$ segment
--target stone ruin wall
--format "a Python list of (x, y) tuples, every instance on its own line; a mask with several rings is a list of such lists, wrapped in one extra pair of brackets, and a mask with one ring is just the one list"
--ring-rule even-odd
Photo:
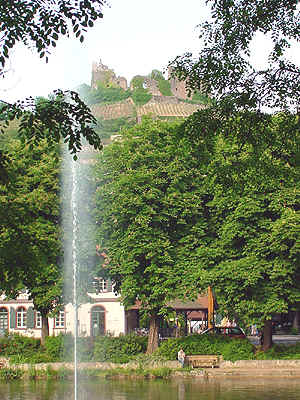
[(107, 82), (107, 84), (112, 84), (120, 87), (125, 90), (127, 90), (128, 89), (127, 80), (125, 77), (118, 77), (113, 70), (108, 68), (108, 66), (104, 65), (100, 59), (99, 63), (93, 62), (92, 67), (92, 74), (91, 87), (94, 89), (98, 88), (97, 87), (97, 82), (99, 81), (103, 83)]
[[(159, 90), (157, 81), (144, 76), (139, 75), (134, 78), (143, 78), (143, 87), (148, 89), (152, 95), (152, 99), (146, 104), (142, 106), (136, 106), (131, 98), (125, 100), (114, 104), (96, 104), (91, 107), (93, 114), (98, 117), (108, 120), (118, 118), (135, 116), (139, 123), (143, 115), (152, 114), (153, 116), (168, 117), (186, 117), (198, 110), (205, 107), (203, 105), (189, 104), (181, 101), (188, 98), (187, 91), (185, 87), (185, 82), (181, 82), (176, 78), (171, 78), (171, 70), (169, 69), (168, 73), (173, 96), (163, 96)], [(92, 76), (92, 87), (96, 89), (98, 81), (109, 84), (114, 84), (126, 90), (128, 89), (126, 77), (117, 77), (113, 70), (104, 65), (101, 61), (98, 63), (93, 63)], [(133, 89), (132, 85), (130, 88)]]
[(170, 81), (171, 91), (175, 97), (186, 100), (187, 99), (189, 98), (187, 90), (185, 85), (185, 81), (179, 81), (178, 78), (173, 77), (171, 76), (172, 72), (172, 70), (169, 66), (168, 71), (168, 80)]
[[(118, 77), (112, 69), (110, 69), (99, 60), (99, 62), (93, 62), (92, 67), (92, 74), (91, 87), (96, 90), (98, 81), (111, 83), (120, 87), (125, 90), (129, 89), (127, 81), (125, 77)], [(170, 82), (171, 90), (174, 96), (178, 99), (187, 99), (188, 97), (187, 89), (186, 89), (184, 81), (180, 81), (176, 78), (171, 78), (171, 70), (169, 67), (168, 72), (168, 78)], [(139, 75), (135, 77), (143, 78), (144, 82), (143, 87), (149, 91), (155, 97), (155, 101), (159, 102), (158, 96), (164, 97), (159, 90), (157, 81), (156, 81), (145, 76), (139, 76)], [(175, 103), (174, 99), (169, 101), (174, 104)], [(130, 87), (131, 91), (133, 88), (131, 85)], [(165, 100), (160, 101), (165, 103)]]
[(176, 78), (171, 78), (170, 80), (171, 90), (174, 96), (178, 98), (186, 100), (189, 96), (188, 95), (187, 90), (185, 86), (185, 82), (184, 81), (180, 81)]
[[(148, 89), (149, 93), (153, 95), (154, 96), (162, 96), (162, 95), (159, 89), (157, 81), (152, 79), (145, 76), (142, 76), (138, 75), (133, 78), (138, 78), (143, 79), (143, 87), (144, 89)], [(131, 82), (130, 89), (133, 90), (134, 88), (133, 86)]]

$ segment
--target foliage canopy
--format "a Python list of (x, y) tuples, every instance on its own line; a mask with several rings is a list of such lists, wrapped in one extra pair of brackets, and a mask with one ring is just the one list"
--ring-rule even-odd
[[(194, 115), (183, 125), (185, 133), (190, 137), (195, 133), (197, 139), (210, 143), (211, 155), (208, 161), (204, 185), (207, 195), (204, 207), (208, 229), (203, 232), (200, 246), (193, 246), (185, 251), (191, 255), (185, 262), (189, 263), (191, 273), (200, 287), (211, 285), (217, 294), (218, 302), (222, 309), (234, 317), (242, 319), (246, 326), (255, 323), (261, 326), (277, 312), (286, 312), (300, 301), (299, 270), (299, 237), (300, 233), (299, 194), (299, 140), (298, 117), (292, 114), (262, 115), (259, 123), (256, 113), (243, 113), (227, 121), (217, 120), (214, 111), (204, 111)], [(251, 128), (251, 136), (247, 130), (247, 123)], [(210, 112), (212, 119), (208, 117)]]
[(60, 219), (59, 200), (59, 164), (56, 158), (46, 153), (47, 144), (42, 142), (30, 151), (17, 140), (6, 144), (6, 150), (9, 161), (7, 169), (8, 177), (8, 182), (0, 185), (0, 217), (1, 221), (0, 236), (0, 281), (1, 289), (9, 296), (15, 296), (21, 288), (28, 288), (35, 307), (45, 315), (60, 305), (62, 285), (62, 274), (59, 261), (61, 249), (59, 223)]
[(109, 261), (108, 267), (126, 306), (133, 305), (137, 299), (145, 311), (165, 314), (169, 300), (175, 297), (193, 298), (209, 286), (214, 288), (221, 310), (247, 326), (253, 323), (263, 326), (276, 312), (286, 312), (300, 302), (299, 269), (300, 218), (299, 211), (299, 140), (298, 117), (289, 113), (273, 115), (245, 111), (226, 119), (214, 109), (208, 108), (200, 111), (187, 119), (182, 125), (147, 120), (125, 133), (123, 138), (105, 149), (100, 163), (96, 165), (98, 188), (96, 195), (96, 218), (99, 226), (98, 239), (101, 247), (107, 250)]
[[(47, 62), (51, 47), (55, 47), (58, 39), (63, 36), (69, 36), (71, 32), (82, 42), (84, 38), (84, 34), (88, 28), (93, 26), (94, 22), (103, 16), (102, 11), (105, 1), (99, 0), (82, 0), (74, 2), (73, 0), (48, 0), (44, 1), (34, 0), (14, 0), (9, 2), (0, 0), (0, 17), (1, 37), (0, 62), (2, 66), (0, 76), (4, 77), (7, 72), (6, 66), (12, 50), (17, 44), (21, 42), (38, 53), (41, 58), (45, 57)], [(15, 118), (21, 119), (19, 130), (21, 136), (34, 143), (46, 138), (51, 146), (62, 138), (66, 141), (72, 154), (76, 154), (81, 148), (81, 134), (92, 145), (96, 148), (101, 148), (101, 140), (91, 127), (91, 123), (96, 122), (89, 109), (79, 98), (76, 92), (56, 90), (52, 97), (42, 103), (37, 103), (31, 98), (10, 104), (1, 99), (2, 109), (2, 128)], [(1, 151), (0, 169), (5, 169), (5, 154)]]
[(83, 43), (84, 35), (88, 28), (93, 26), (96, 20), (103, 17), (102, 9), (106, 0), (95, 0), (97, 1), (83, 0), (76, 1), (70, 0), (47, 0), (43, 1), (35, 0), (10, 0), (12, 1), (0, 0), (0, 21), (1, 39), (0, 62), (4, 69), (11, 52), (18, 43), (22, 42), (27, 46), (36, 50), (40, 57), (48, 57), (51, 47), (56, 47), (56, 43), (61, 36), (69, 36), (71, 32)]
[(181, 139), (177, 136), (179, 124), (145, 119), (141, 124), (125, 132), (121, 140), (104, 149), (103, 155), (97, 164), (95, 170), (98, 187), (96, 194), (96, 218), (98, 225), (98, 240), (100, 247), (108, 250), (109, 270), (116, 283), (116, 288), (123, 296), (125, 306), (134, 305), (137, 298), (149, 315), (153, 312), (162, 313), (166, 309), (167, 301), (177, 296), (185, 295), (188, 291), (188, 270), (184, 273), (177, 266), (186, 256), (182, 250), (187, 240), (196, 240), (203, 223), (201, 201), (201, 191), (202, 171), (195, 153), (186, 139)]
[[(193, 58), (192, 53), (187, 53), (175, 59), (171, 64), (176, 70), (176, 74), (181, 78), (187, 80), (187, 87), (193, 92), (196, 88), (208, 94), (212, 93), (216, 98), (237, 107), (258, 109), (264, 106), (295, 110), (299, 109), (300, 71), (300, 67), (289, 58), (288, 52), (291, 46), (299, 44), (300, 36), (300, 13), (297, 0), (276, 0), (260, 1), (238, 0), (206, 0), (207, 4), (211, 5), (211, 19), (199, 24), (200, 38), (203, 42), (203, 46), (197, 58)], [(271, 51), (268, 55), (267, 64), (265, 68), (256, 68), (253, 64), (251, 58), (251, 46), (253, 40), (260, 35), (267, 37), (272, 45)]]

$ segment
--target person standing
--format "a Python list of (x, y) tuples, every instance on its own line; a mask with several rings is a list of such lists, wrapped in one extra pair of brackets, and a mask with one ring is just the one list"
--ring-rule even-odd
[(251, 327), (251, 335), (253, 336), (257, 336), (257, 332), (258, 334), (256, 324), (253, 324)]
[(183, 368), (184, 366), (185, 358), (185, 354), (182, 348), (180, 348), (180, 350), (178, 352), (178, 357), (177, 355), (178, 360)]

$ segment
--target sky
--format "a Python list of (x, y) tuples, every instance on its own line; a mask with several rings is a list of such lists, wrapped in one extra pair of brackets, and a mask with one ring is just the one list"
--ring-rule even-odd
[[(154, 69), (164, 70), (170, 61), (177, 56), (189, 51), (196, 55), (200, 49), (201, 43), (198, 37), (197, 25), (209, 17), (209, 11), (205, 4), (205, 0), (188, 0), (184, 2), (180, 0), (110, 0), (110, 7), (104, 8), (104, 18), (96, 23), (87, 33), (83, 44), (74, 38), (62, 38), (50, 55), (48, 64), (33, 52), (22, 46), (16, 48), (10, 60), (10, 73), (0, 81), (0, 99), (9, 102), (29, 96), (47, 96), (53, 89), (73, 89), (83, 83), (91, 84), (91, 76), (92, 62), (102, 60), (102, 63), (113, 69), (118, 76), (125, 76), (129, 83), (134, 75), (146, 75)], [(252, 46), (255, 62), (261, 67), (267, 53), (268, 41), (259, 36)], [(300, 64), (300, 52), (295, 49), (291, 49), (292, 58)]]
[(15, 50), (10, 63), (11, 72), (0, 83), (0, 98), (7, 101), (11, 101), (29, 96), (46, 96), (55, 88), (72, 89), (82, 83), (90, 84), (92, 63), (101, 59), (104, 64), (113, 69), (118, 76), (125, 76), (129, 82), (136, 74), (145, 75), (155, 69), (164, 70), (167, 66), (168, 62), (187, 51), (197, 52), (199, 48), (199, 41), (196, 26), (209, 15), (203, 0), (189, 0), (183, 5), (182, 0), (152, 0), (151, 2), (143, 0), (110, 0), (110, 8), (106, 7), (104, 11), (104, 18), (88, 31), (82, 44), (74, 38), (60, 40), (50, 56), (48, 65), (34, 53), (24, 47), (20, 46)]

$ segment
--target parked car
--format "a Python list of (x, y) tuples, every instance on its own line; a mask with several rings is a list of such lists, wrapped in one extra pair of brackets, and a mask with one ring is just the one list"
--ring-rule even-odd
[(228, 336), (234, 338), (246, 338), (246, 336), (242, 329), (241, 328), (236, 326), (237, 327), (214, 327), (206, 330), (201, 333), (202, 334), (215, 334)]

